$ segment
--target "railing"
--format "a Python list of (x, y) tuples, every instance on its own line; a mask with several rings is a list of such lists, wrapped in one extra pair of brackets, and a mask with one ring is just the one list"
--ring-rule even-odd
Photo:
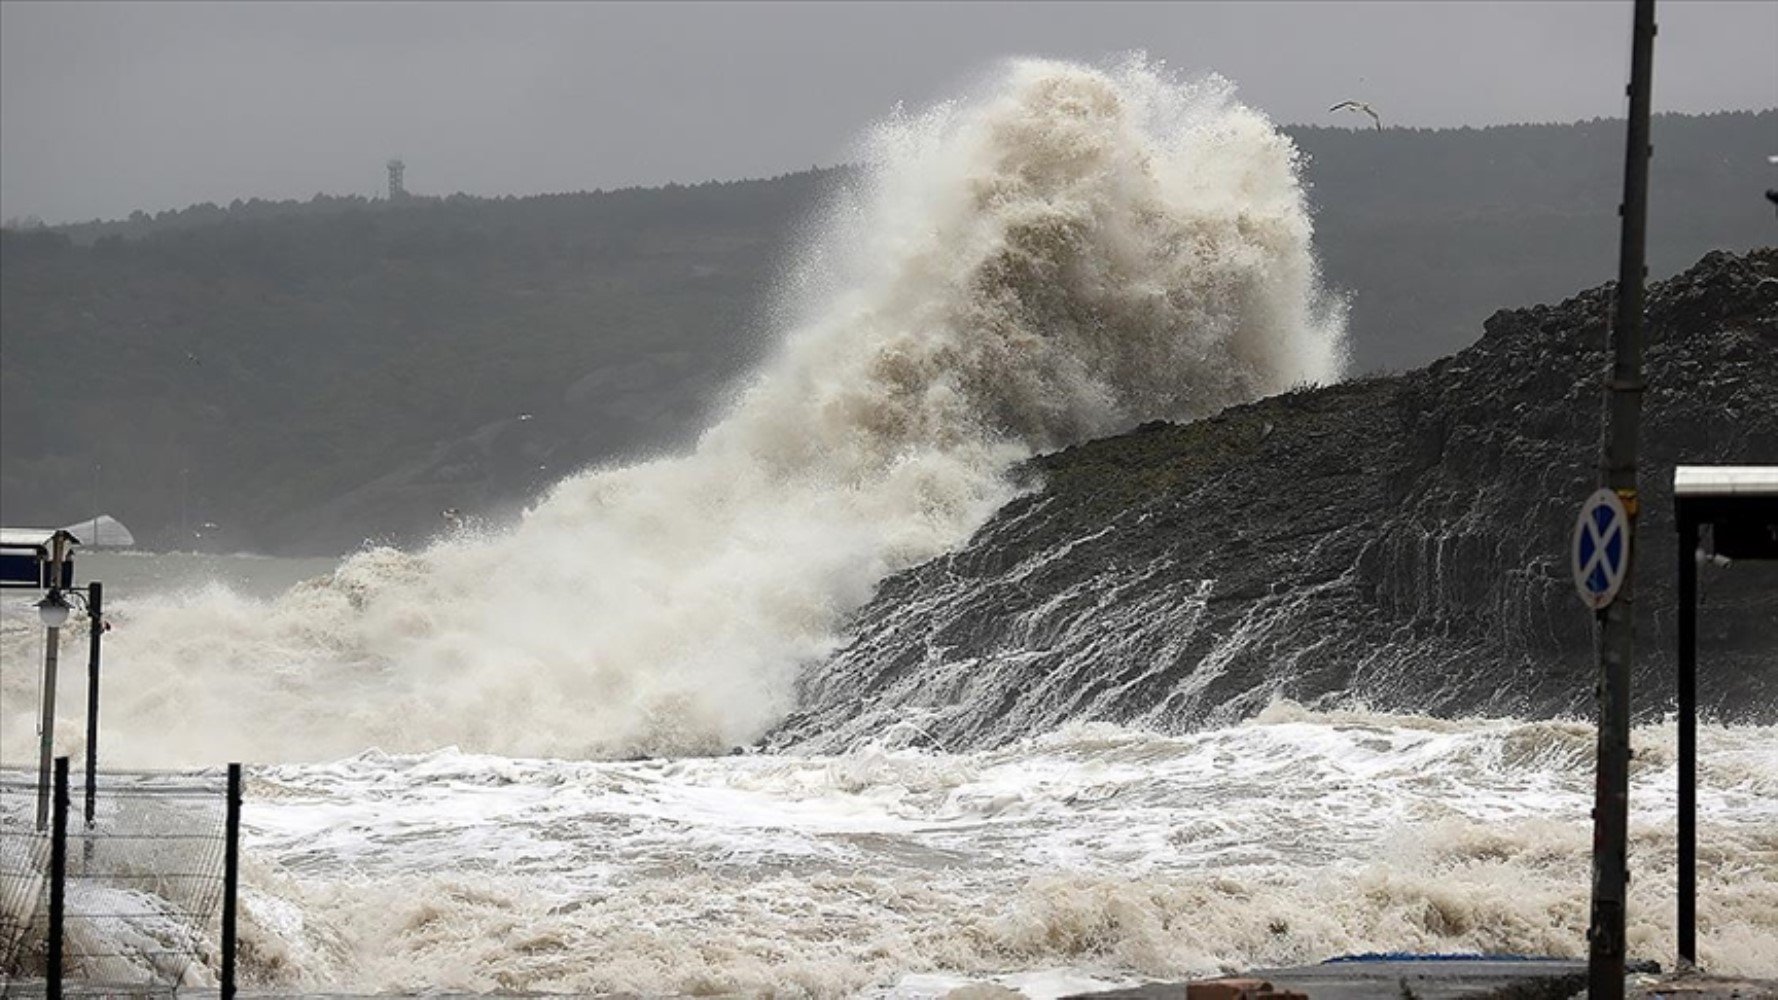
[(42, 993), (52, 998), (102, 991), (141, 995), (185, 987), (219, 987), (223, 998), (234, 996), (234, 948), (241, 778), (239, 765), (203, 772), (100, 772), (95, 775), (96, 807), (91, 825), (70, 817), (68, 759), (55, 760), (50, 824), (43, 830), (36, 824), (38, 776), (18, 769), (0, 769), (0, 997)]

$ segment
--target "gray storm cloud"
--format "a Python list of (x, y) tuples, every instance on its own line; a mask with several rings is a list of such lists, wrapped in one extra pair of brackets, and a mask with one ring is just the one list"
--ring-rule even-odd
[[(857, 123), (951, 92), (1003, 56), (1034, 55), (1093, 61), (1138, 49), (1186, 74), (1214, 72), (1240, 82), (1242, 100), (1284, 123), (1351, 125), (1325, 109), (1337, 100), (1368, 100), (1395, 125), (1424, 126), (1570, 120), (1621, 114), (1629, 4), (942, 4), (397, 5), (47, 4), (8, 1), (0, 11), (0, 215), (70, 222), (238, 198), (375, 193), (390, 154), (407, 158), (410, 189), (424, 193), (520, 194), (771, 175), (841, 160)], [(1692, 112), (1769, 106), (1778, 101), (1778, 64), (1767, 49), (1778, 32), (1778, 5), (1693, 2), (1662, 6), (1657, 92), (1659, 109)]]

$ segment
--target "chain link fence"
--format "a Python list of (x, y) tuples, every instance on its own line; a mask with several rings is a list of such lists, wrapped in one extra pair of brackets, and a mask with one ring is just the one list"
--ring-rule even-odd
[[(148, 995), (183, 988), (215, 988), (231, 970), (222, 941), (233, 936), (232, 906), (233, 832), (238, 840), (238, 811), (230, 809), (231, 771), (190, 772), (103, 771), (93, 775), (90, 825), (79, 803), (88, 779), (77, 772), (70, 783), (65, 759), (50, 787), (49, 821), (40, 825), (40, 783), (36, 772), (0, 767), (0, 996), (51, 995), (116, 995)], [(233, 791), (238, 806), (238, 773), (235, 769)]]

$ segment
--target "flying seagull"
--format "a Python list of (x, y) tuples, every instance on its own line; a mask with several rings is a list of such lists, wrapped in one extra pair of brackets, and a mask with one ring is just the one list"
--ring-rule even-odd
[(1345, 109), (1365, 113), (1371, 117), (1378, 131), (1382, 130), (1380, 118), (1373, 108), (1367, 102), (1348, 100), (1330, 107), (1329, 112)]

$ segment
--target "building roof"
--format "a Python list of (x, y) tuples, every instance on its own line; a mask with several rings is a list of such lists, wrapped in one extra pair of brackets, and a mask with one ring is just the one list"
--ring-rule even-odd
[(1778, 497), (1778, 466), (1677, 466), (1674, 473), (1674, 492), (1676, 497)]
[(27, 547), (47, 550), (58, 534), (70, 545), (79, 545), (81, 540), (64, 529), (36, 528), (0, 528), (0, 547), (13, 548), (23, 548)]

